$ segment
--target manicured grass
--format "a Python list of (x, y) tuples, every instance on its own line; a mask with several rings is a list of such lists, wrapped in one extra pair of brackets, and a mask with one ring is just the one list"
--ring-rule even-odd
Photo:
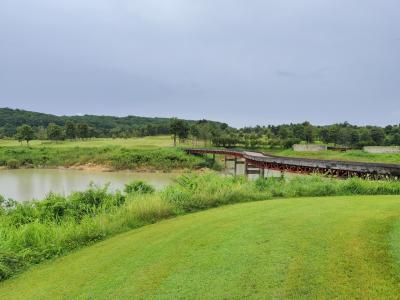
[(169, 218), (197, 211), (240, 202), (247, 202), (277, 198), (302, 197), (315, 197), (339, 195), (343, 196), (358, 195), (400, 195), (400, 181), (368, 181), (356, 178), (345, 180), (328, 179), (316, 176), (296, 177), (286, 180), (278, 178), (261, 179), (254, 181), (250, 181), (244, 177), (223, 177), (213, 173), (206, 174), (189, 174), (180, 176), (175, 182), (161, 191), (157, 191), (143, 182), (135, 182), (126, 186), (123, 192), (110, 193), (106, 187), (91, 186), (88, 190), (74, 193), (66, 197), (52, 194), (40, 201), (19, 203), (0, 198), (0, 281), (12, 277), (34, 265), (111, 237), (124, 232)]
[(0, 284), (0, 299), (154, 299), (223, 299), (264, 298), (296, 299), (335, 298), (384, 299), (395, 298), (400, 292), (400, 243), (400, 196), (346, 196), (344, 197), (308, 198), (264, 201), (233, 205), (188, 215), (131, 231), (47, 263), (37, 266), (15, 278)]
[(389, 163), (400, 164), (400, 154), (373, 154), (365, 152), (361, 150), (352, 150), (344, 152), (333, 151), (313, 152), (296, 152), (290, 149), (280, 150), (274, 150), (268, 149), (263, 152), (279, 156), (300, 157), (304, 158), (321, 159), (333, 160), (356, 161), (364, 162), (383, 163)]
[[(119, 138), (115, 139), (109, 138), (95, 138), (86, 140), (62, 141), (46, 141), (34, 140), (30, 142), (30, 147), (86, 147), (84, 148), (100, 147), (117, 146), (129, 148), (144, 149), (155, 149), (165, 147), (173, 147), (173, 141), (171, 136), (150, 136), (152, 137), (134, 138), (123, 139)], [(0, 147), (13, 147), (21, 145), (17, 140), (0, 140)], [(27, 146), (24, 142), (22, 146)]]

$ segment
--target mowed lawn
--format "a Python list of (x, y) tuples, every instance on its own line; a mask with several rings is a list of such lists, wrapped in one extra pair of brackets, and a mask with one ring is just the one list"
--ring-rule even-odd
[(400, 196), (359, 196), (346, 197), (304, 198), (256, 202), (227, 206), (168, 220), (120, 235), (50, 262), (35, 267), (13, 279), (0, 283), (0, 299), (212, 299), (274, 298), (283, 299), (345, 298), (374, 299), (384, 299), (397, 298), (400, 293)]
[[(172, 137), (168, 135), (163, 136), (154, 136), (139, 138), (129, 138), (125, 139), (119, 138), (114, 139), (110, 138), (96, 138), (84, 140), (80, 140), (52, 141), (48, 141), (34, 140), (30, 142), (30, 147), (86, 147), (88, 148), (97, 147), (118, 146), (130, 148), (146, 149), (150, 149), (166, 147), (173, 147), (173, 141)], [(20, 146), (19, 142), (15, 140), (0, 140), (0, 146), (7, 147)], [(24, 147), (27, 144), (23, 142)]]
[(268, 149), (264, 151), (264, 152), (279, 156), (298, 157), (303, 158), (320, 159), (331, 160), (354, 161), (364, 162), (379, 163), (387, 163), (400, 164), (400, 153), (390, 153), (384, 154), (368, 153), (361, 150), (350, 150), (345, 152), (333, 151), (332, 150), (317, 152), (296, 152), (291, 149), (277, 150), (272, 150)]

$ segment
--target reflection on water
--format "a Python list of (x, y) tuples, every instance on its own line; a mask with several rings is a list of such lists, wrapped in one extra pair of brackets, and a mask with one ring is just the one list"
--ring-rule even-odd
[[(21, 169), (17, 170), (0, 170), (0, 195), (19, 201), (26, 201), (34, 199), (43, 199), (50, 191), (64, 195), (67, 195), (74, 191), (81, 191), (87, 189), (89, 184), (92, 182), (97, 185), (103, 185), (110, 182), (110, 190), (122, 189), (125, 183), (135, 180), (144, 180), (159, 189), (170, 183), (178, 175), (169, 173), (144, 173), (125, 171), (114, 172), (86, 171), (55, 169)], [(281, 171), (265, 170), (265, 177), (277, 177), (281, 176)], [(234, 162), (228, 162), (225, 174), (233, 174)], [(244, 165), (240, 163), (237, 167), (237, 175), (244, 175)], [(256, 179), (259, 176), (251, 173), (250, 178)], [(285, 176), (292, 176), (291, 174), (285, 174)]]
[[(264, 172), (264, 177), (278, 177), (282, 176), (282, 172), (280, 171), (265, 169)], [(227, 167), (224, 171), (225, 175), (226, 174), (234, 175), (234, 162), (228, 161), (227, 163)], [(244, 175), (245, 173), (245, 168), (244, 164), (238, 164), (237, 166), (237, 170), (236, 174), (239, 175)], [(303, 176), (299, 174), (287, 173), (288, 172), (284, 173), (285, 178), (289, 178), (295, 176)], [(254, 174), (250, 174), (248, 175), (250, 179), (258, 179), (260, 175)]]
[(70, 170), (46, 169), (22, 169), (18, 170), (0, 170), (0, 195), (19, 201), (27, 201), (33, 199), (42, 199), (51, 191), (64, 195), (68, 195), (73, 191), (79, 191), (87, 189), (88, 185), (92, 182), (97, 185), (103, 185), (110, 182), (110, 190), (122, 189), (125, 183), (135, 180), (142, 180), (146, 181), (159, 189), (171, 182), (173, 178), (177, 176), (176, 174), (166, 173), (142, 173), (125, 171), (117, 172), (84, 171)]

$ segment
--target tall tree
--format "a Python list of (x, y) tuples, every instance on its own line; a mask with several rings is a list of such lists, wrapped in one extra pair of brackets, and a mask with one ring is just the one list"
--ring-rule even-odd
[(78, 138), (84, 139), (89, 137), (89, 126), (85, 123), (79, 123), (76, 128), (76, 134)]
[(48, 139), (53, 140), (63, 140), (64, 138), (64, 133), (62, 127), (53, 123), (50, 123), (47, 128), (47, 135)]
[(174, 146), (176, 146), (176, 144), (177, 138), (181, 130), (181, 128), (183, 125), (183, 121), (177, 118), (172, 118), (170, 121), (170, 132), (173, 136)]
[(371, 130), (371, 137), (375, 144), (376, 145), (382, 145), (385, 137), (384, 130), (381, 128), (377, 127), (373, 127)]
[(17, 130), (17, 136), (18, 140), (22, 141), (22, 140), (26, 141), (27, 145), (29, 145), (29, 141), (33, 140), (34, 138), (34, 131), (31, 126), (25, 124), (23, 125), (18, 127)]
[(65, 125), (65, 134), (67, 139), (75, 139), (76, 137), (76, 127), (74, 123), (70, 121), (67, 121)]

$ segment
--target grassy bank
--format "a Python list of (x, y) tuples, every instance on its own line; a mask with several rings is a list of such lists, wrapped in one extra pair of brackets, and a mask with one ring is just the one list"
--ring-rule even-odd
[(154, 299), (243, 299), (395, 299), (400, 291), (399, 277), (400, 273), (399, 255), (400, 213), (399, 196), (346, 196), (342, 197), (307, 198), (254, 202), (224, 207), (182, 217), (128, 232), (51, 262), (34, 268), (18, 277), (0, 284), (0, 299)]
[(102, 147), (33, 147), (31, 148), (18, 146), (20, 147), (0, 147), (0, 166), (11, 168), (30, 167), (52, 167), (63, 166), (67, 167), (77, 165), (93, 164), (105, 166), (114, 169), (136, 169), (145, 168), (161, 170), (181, 169), (185, 168), (189, 169), (207, 167), (212, 167), (212, 162), (199, 157), (192, 156), (187, 154), (183, 151), (175, 148), (141, 149), (128, 148), (116, 146)]
[(318, 177), (296, 177), (287, 181), (274, 178), (264, 180), (250, 181), (241, 177), (222, 177), (215, 174), (193, 175), (181, 176), (176, 183), (159, 192), (143, 193), (152, 189), (130, 188), (125, 192), (110, 193), (106, 188), (91, 187), (88, 191), (75, 193), (67, 197), (52, 195), (40, 202), (18, 203), (3, 201), (0, 217), (0, 278), (5, 279), (33, 264), (62, 255), (73, 250), (128, 230), (175, 216), (219, 206), (234, 203), (288, 197), (343, 195), (400, 195), (400, 182), (389, 182), (365, 181), (358, 179), (352, 179), (340, 181)]
[(389, 163), (400, 164), (400, 154), (382, 154), (368, 153), (361, 150), (352, 150), (344, 152), (332, 151), (331, 150), (320, 152), (296, 152), (291, 149), (278, 150), (264, 149), (263, 151), (274, 155), (283, 156), (296, 157), (318, 159), (334, 160), (353, 161), (365, 162), (380, 163)]
[(172, 147), (173, 142), (170, 136), (156, 136), (152, 137), (123, 139), (95, 139), (68, 141), (41, 141), (37, 140), (31, 141), (29, 147), (14, 140), (0, 140), (0, 167), (17, 168), (56, 167), (61, 166), (66, 167), (90, 164), (98, 165), (118, 170), (121, 169), (153, 169), (167, 171), (174, 169), (192, 169), (206, 167), (213, 167), (213, 163), (209, 160), (191, 156), (176, 148)]

